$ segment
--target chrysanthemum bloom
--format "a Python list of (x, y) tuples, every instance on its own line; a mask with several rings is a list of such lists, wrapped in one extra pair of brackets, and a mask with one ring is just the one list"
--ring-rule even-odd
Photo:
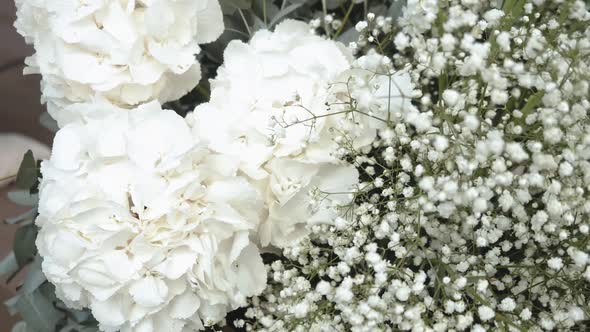
[[(334, 128), (338, 126), (337, 118), (329, 116), (331, 112), (326, 103), (326, 95), (330, 80), (351, 66), (352, 56), (342, 44), (312, 34), (308, 26), (301, 22), (287, 20), (278, 26), (274, 32), (263, 30), (256, 33), (248, 44), (237, 41), (230, 42), (225, 52), (223, 66), (219, 69), (217, 78), (212, 81), (212, 95), (211, 102), (198, 107), (189, 118), (198, 129), (197, 136), (207, 141), (212, 150), (234, 157), (239, 163), (239, 170), (255, 182), (266, 199), (269, 215), (258, 231), (263, 245), (273, 244), (281, 247), (296, 240), (306, 232), (306, 224), (330, 220), (336, 211), (335, 207), (350, 200), (349, 192), (357, 181), (357, 173), (354, 168), (343, 164), (334, 154), (337, 145), (334, 141)], [(310, 195), (315, 190), (316, 195)]]
[(111, 0), (86, 1), (68, 0), (16, 0), (17, 10), (16, 28), (26, 41), (35, 47), (36, 54), (27, 59), (26, 73), (41, 73), (43, 100), (47, 102), (48, 110), (61, 126), (69, 122), (74, 112), (67, 106), (90, 101), (98, 94), (116, 105), (128, 108), (152, 100), (167, 101), (177, 99), (196, 86), (201, 77), (200, 66), (195, 57), (200, 50), (198, 44), (212, 42), (221, 34), (224, 28), (220, 6), (217, 0), (179, 0), (133, 1)]
[(193, 139), (190, 128), (183, 118), (153, 102), (128, 112), (106, 107), (98, 118), (88, 117), (85, 123), (71, 123), (57, 133), (51, 158), (43, 163), (38, 224), (41, 229), (36, 243), (43, 260), (43, 270), (49, 281), (55, 285), (57, 295), (68, 305), (75, 308), (89, 307), (103, 331), (194, 331), (221, 321), (229, 311), (245, 304), (246, 297), (258, 294), (264, 289), (266, 281), (265, 269), (257, 248), (249, 239), (250, 232), (258, 226), (262, 201), (257, 192), (245, 179), (235, 176), (237, 166), (231, 159), (210, 153)]

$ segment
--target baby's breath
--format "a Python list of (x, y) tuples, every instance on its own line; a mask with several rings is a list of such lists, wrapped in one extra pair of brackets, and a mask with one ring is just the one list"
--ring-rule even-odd
[[(362, 84), (356, 84), (363, 73), (357, 72), (347, 81), (342, 107), (332, 105), (334, 112), (343, 109), (354, 124), (363, 125), (362, 117), (382, 121), (377, 138), (367, 146), (355, 144), (357, 139), (343, 128), (338, 141), (339, 156), (357, 167), (362, 179), (353, 204), (342, 210), (342, 216), (329, 224), (310, 226), (311, 236), (269, 258), (269, 285), (262, 295), (253, 299), (246, 315), (246, 328), (257, 331), (468, 331), (505, 331), (584, 330), (590, 316), (590, 240), (588, 219), (590, 215), (590, 123), (589, 118), (590, 14), (583, 1), (503, 1), (501, 7), (494, 1), (409, 1), (396, 27), (373, 14), (353, 25), (361, 37), (350, 46), (362, 55), (371, 49), (391, 57), (390, 70), (407, 70), (416, 89), (408, 98), (410, 107), (389, 104), (385, 113), (378, 113), (378, 103), (362, 102), (363, 84), (375, 84), (377, 75)], [(376, 90), (369, 89), (371, 98), (377, 100)]]

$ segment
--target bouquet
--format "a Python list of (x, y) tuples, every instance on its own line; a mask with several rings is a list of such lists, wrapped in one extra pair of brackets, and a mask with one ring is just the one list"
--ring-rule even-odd
[(12, 331), (81, 332), (241, 331), (580, 331), (590, 327), (590, 4), (579, 0), (281, 0), (99, 0), (91, 1), (17, 0), (17, 29), (35, 49), (24, 72), (41, 74), (42, 100), (51, 115), (44, 120), (57, 129), (50, 159), (37, 161), (31, 153), (25, 154), (11, 198), (33, 208), (8, 222), (21, 224), (13, 251), (0, 265), (3, 276), (28, 268), (18, 295), (5, 304), (24, 319)]

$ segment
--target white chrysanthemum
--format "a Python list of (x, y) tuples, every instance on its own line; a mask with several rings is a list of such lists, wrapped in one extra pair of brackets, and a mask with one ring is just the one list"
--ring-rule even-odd
[(88, 117), (85, 122), (68, 124), (57, 133), (51, 158), (43, 163), (38, 224), (41, 229), (36, 243), (43, 260), (43, 270), (49, 281), (55, 285), (57, 295), (72, 307), (89, 307), (103, 331), (193, 331), (221, 321), (229, 311), (245, 304), (245, 298), (259, 293), (265, 288), (266, 274), (258, 249), (249, 239), (249, 235), (258, 225), (263, 202), (256, 191), (245, 179), (235, 176), (237, 165), (229, 158), (213, 154), (194, 141), (190, 128), (183, 118), (153, 102), (127, 112), (105, 108), (99, 118)]
[(43, 76), (42, 85), (43, 99), (47, 102), (49, 111), (63, 127), (68, 121), (71, 113), (68, 105), (90, 101), (98, 94), (123, 107), (129, 107), (152, 100), (167, 101), (177, 99), (196, 86), (201, 77), (200, 66), (195, 57), (200, 50), (198, 44), (213, 42), (223, 31), (222, 14), (218, 0), (144, 0), (134, 1), (112, 0), (83, 1), (71, 0), (17, 0), (17, 20), (15, 25), (19, 33), (35, 47), (36, 54), (26, 60), (29, 66), (25, 71), (31, 73), (39, 73)]
[[(329, 200), (323, 197), (328, 192), (350, 192), (357, 179), (357, 174), (353, 167), (341, 165), (333, 153), (336, 147), (332, 130), (338, 126), (338, 118), (330, 116), (331, 110), (326, 104), (329, 83), (342, 72), (350, 68), (352, 56), (342, 44), (313, 35), (305, 23), (288, 20), (277, 26), (274, 32), (263, 30), (256, 33), (248, 45), (237, 40), (230, 43), (224, 53), (224, 64), (219, 69), (217, 78), (212, 81), (212, 102), (199, 106), (189, 118), (198, 129), (198, 135), (209, 143), (210, 149), (235, 158), (239, 163), (239, 169), (257, 183), (266, 199), (269, 215), (258, 231), (263, 245), (271, 243), (281, 247), (293, 242), (305, 233), (305, 225), (311, 222), (322, 222), (331, 219), (336, 207), (350, 195), (330, 195)], [(317, 188), (315, 196), (309, 193)]]

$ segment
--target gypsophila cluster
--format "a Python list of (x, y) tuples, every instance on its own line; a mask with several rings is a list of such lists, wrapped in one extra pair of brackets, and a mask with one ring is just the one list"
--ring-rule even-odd
[[(261, 296), (253, 298), (245, 319), (235, 323), (253, 331), (559, 331), (586, 330), (590, 317), (590, 197), (590, 99), (590, 12), (583, 1), (497, 1), (426, 1), (408, 1), (386, 47), (376, 44), (374, 50), (392, 56), (378, 65), (366, 65), (371, 53), (352, 71), (334, 84), (332, 108), (349, 110), (348, 118), (360, 127), (369, 120), (378, 124), (378, 138), (366, 145), (348, 131), (339, 139), (340, 157), (358, 167), (362, 188), (347, 211), (330, 223), (311, 226), (311, 236), (285, 249), (268, 264), (268, 286)], [(405, 70), (412, 86), (406, 90), (393, 88), (400, 80)], [(372, 29), (371, 16), (355, 25), (360, 32)], [(373, 71), (375, 75), (363, 75), (363, 70)]]

